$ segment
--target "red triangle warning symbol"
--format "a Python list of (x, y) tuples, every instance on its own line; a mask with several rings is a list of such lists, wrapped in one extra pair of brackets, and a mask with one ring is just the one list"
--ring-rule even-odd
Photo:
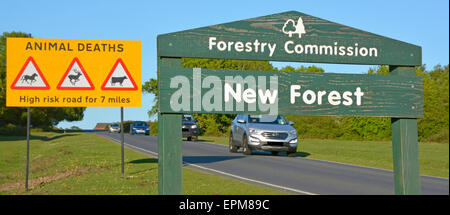
[(138, 89), (136, 84), (129, 72), (127, 68), (121, 58), (119, 58), (114, 65), (111, 70), (104, 82), (101, 88), (103, 90), (136, 90)]
[(33, 58), (30, 56), (26, 61), (24, 65), (13, 82), (11, 86), (11, 89), (19, 89), (42, 90), (47, 90), (51, 88), (42, 73), (40, 69), (37, 65)]
[(57, 84), (57, 89), (62, 90), (93, 90), (94, 86), (84, 68), (77, 57), (75, 57), (70, 64), (67, 70), (63, 76), (62, 77), (58, 85)]

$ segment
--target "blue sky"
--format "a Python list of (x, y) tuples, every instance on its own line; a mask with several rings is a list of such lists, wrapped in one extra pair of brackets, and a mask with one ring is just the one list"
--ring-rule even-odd
[[(36, 38), (81, 39), (122, 40), (142, 40), (142, 77), (143, 81), (156, 77), (156, 36), (160, 34), (240, 20), (294, 10), (373, 33), (421, 46), (423, 53), (423, 63), (430, 69), (438, 64), (445, 65), (449, 64), (449, 0), (444, 0), (374, 1), (348, 1), (344, 0), (336, 1), (294, 1), (266, 1), (262, 0), (256, 1), (229, 0), (218, 3), (211, 1), (112, 1), (81, 0), (75, 1), (39, 1), (3, 0), (1, 4), (2, 8), (0, 15), (0, 32), (20, 31), (30, 33)], [(120, 108), (88, 107), (83, 120), (76, 122), (62, 122), (56, 126), (66, 128), (74, 125), (86, 129), (93, 128), (97, 122), (112, 122), (120, 120)], [(153, 104), (153, 96), (145, 94), (142, 97), (142, 107), (130, 108), (125, 108), (124, 116), (125, 120), (149, 120), (147, 112)], [(365, 73), (370, 66), (315, 64), (325, 69), (326, 72), (345, 73)], [(278, 67), (289, 65), (296, 67), (302, 65), (297, 63), (287, 63), (271, 62)]]

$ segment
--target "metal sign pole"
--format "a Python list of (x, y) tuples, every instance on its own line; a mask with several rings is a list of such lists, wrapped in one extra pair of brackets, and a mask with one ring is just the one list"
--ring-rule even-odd
[(26, 158), (26, 174), (25, 185), (25, 189), (28, 190), (28, 186), (29, 168), (29, 148), (30, 130), (30, 107), (27, 107), (27, 141)]
[(123, 113), (123, 107), (121, 107), (121, 172), (123, 176), (124, 174), (124, 130)]

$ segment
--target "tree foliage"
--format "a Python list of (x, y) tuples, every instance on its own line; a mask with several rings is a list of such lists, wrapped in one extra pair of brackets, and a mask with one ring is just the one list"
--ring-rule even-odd
[(449, 142), (449, 65), (443, 66), (437, 64), (432, 71), (426, 72), (424, 66), (416, 69), (416, 74), (423, 77), (424, 91), (424, 118), (418, 120), (418, 124), (419, 140), (439, 142)]
[[(20, 37), (31, 38), (31, 34), (20, 32), (4, 32), (0, 38), (0, 127), (10, 126), (19, 127), (26, 126), (26, 121), (27, 113), (26, 108), (16, 107), (6, 107), (6, 88), (7, 90), (6, 81), (6, 57), (6, 37)], [(64, 120), (73, 121), (83, 120), (84, 107), (71, 107), (57, 108), (47, 107), (43, 108), (39, 107), (40, 108), (31, 108), (30, 111), (31, 125), (34, 127), (39, 127), (46, 128), (50, 126), (54, 126)]]
[(150, 80), (145, 82), (142, 87), (142, 92), (145, 93), (149, 93), (155, 95), (154, 100), (153, 99), (154, 104), (150, 110), (148, 111), (148, 115), (151, 116), (158, 113), (158, 102), (159, 104), (158, 95), (158, 81), (155, 79), (151, 78)]
[(296, 72), (308, 72), (319, 73), (323, 73), (324, 71), (324, 69), (314, 66), (315, 65), (306, 67), (302, 65), (301, 67), (295, 68), (291, 66), (286, 66), (280, 69), (279, 71)]

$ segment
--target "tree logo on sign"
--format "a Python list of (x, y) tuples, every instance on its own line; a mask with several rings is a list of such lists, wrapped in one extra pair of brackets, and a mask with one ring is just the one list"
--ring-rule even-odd
[(303, 33), (304, 34), (306, 33), (302, 18), (300, 17), (299, 16), (297, 23), (292, 19), (288, 19), (284, 24), (283, 29), (282, 27), (282, 32), (289, 35), (289, 37), (292, 37), (293, 34), (298, 34), (300, 39)]

